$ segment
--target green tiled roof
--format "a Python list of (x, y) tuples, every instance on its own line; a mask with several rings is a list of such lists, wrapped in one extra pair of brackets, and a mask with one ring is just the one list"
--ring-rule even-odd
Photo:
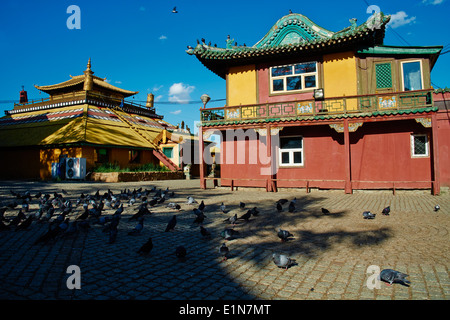
[(364, 45), (379, 45), (383, 42), (385, 27), (391, 18), (380, 12), (374, 15), (365, 22), (359, 25), (356, 24), (356, 19), (350, 19), (350, 26), (338, 32), (332, 32), (319, 26), (306, 17), (300, 14), (292, 13), (281, 18), (276, 23), (262, 39), (252, 46), (238, 45), (228, 36), (226, 48), (220, 48), (215, 45), (207, 44), (205, 40), (197, 41), (196, 47), (188, 47), (187, 53), (195, 56), (209, 69), (223, 78), (225, 77), (227, 67), (260, 61), (270, 60), (274, 57), (308, 54), (331, 49)]

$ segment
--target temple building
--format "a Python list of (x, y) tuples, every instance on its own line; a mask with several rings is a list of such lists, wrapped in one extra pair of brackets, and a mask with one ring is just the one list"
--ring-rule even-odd
[[(73, 76), (68, 80), (57, 84), (35, 87), (42, 92), (47, 93), (50, 97), (32, 101), (29, 101), (23, 89), (20, 95), (20, 101), (0, 119), (0, 179), (49, 179), (52, 175), (52, 163), (58, 163), (62, 158), (84, 158), (87, 171), (101, 164), (112, 163), (124, 167), (149, 163), (166, 165), (172, 171), (181, 170), (179, 163), (176, 164), (162, 152), (162, 145), (177, 132), (177, 128), (163, 120), (163, 116), (156, 114), (153, 104), (153, 96), (149, 93), (146, 106), (124, 100), (138, 93), (119, 88), (108, 83), (105, 78), (96, 77), (91, 69), (90, 58), (83, 75)], [(178, 143), (180, 139), (172, 138)]]
[[(187, 53), (194, 56), (208, 69), (226, 81), (226, 106), (217, 108), (209, 108), (205, 105), (200, 109), (201, 123), (199, 138), (203, 139), (211, 134), (221, 135), (221, 185), (232, 187), (262, 187), (275, 192), (278, 188), (341, 189), (350, 194), (356, 189), (410, 189), (429, 189), (434, 194), (440, 194), (440, 187), (450, 187), (450, 139), (449, 92), (433, 90), (430, 75), (443, 46), (389, 46), (383, 44), (386, 26), (391, 17), (379, 12), (360, 25), (353, 18), (345, 29), (335, 32), (323, 28), (301, 14), (290, 13), (278, 20), (262, 39), (252, 46), (240, 45), (228, 35), (225, 48), (209, 44), (203, 39), (194, 47), (188, 47)], [(207, 175), (201, 169), (201, 187), (206, 188)], [(202, 149), (202, 156), (208, 152)]]

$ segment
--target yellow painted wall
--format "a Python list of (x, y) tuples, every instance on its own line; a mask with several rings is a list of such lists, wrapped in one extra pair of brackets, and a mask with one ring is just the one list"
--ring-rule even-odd
[[(325, 98), (357, 95), (357, 80), (356, 59), (353, 52), (343, 52), (341, 53), (328, 54), (323, 56), (323, 81)], [(357, 102), (356, 99), (349, 99), (347, 102), (347, 110), (356, 109)]]
[(257, 103), (257, 84), (256, 69), (255, 65), (244, 66), (234, 67), (230, 68), (229, 72), (227, 76), (227, 102), (229, 106), (253, 104)]

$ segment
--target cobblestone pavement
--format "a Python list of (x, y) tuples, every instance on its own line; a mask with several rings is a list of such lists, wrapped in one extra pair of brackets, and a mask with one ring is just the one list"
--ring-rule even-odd
[[(428, 191), (397, 191), (395, 195), (388, 191), (355, 191), (351, 196), (341, 191), (326, 191), (284, 190), (274, 193), (253, 189), (234, 191), (223, 188), (200, 190), (198, 180), (180, 180), (114, 184), (79, 182), (1, 182), (0, 187), (0, 200), (4, 205), (13, 200), (10, 190), (23, 193), (28, 189), (33, 195), (39, 191), (52, 193), (67, 190), (67, 198), (74, 201), (82, 192), (92, 194), (98, 190), (102, 194), (110, 188), (115, 194), (125, 189), (157, 187), (175, 192), (175, 196), (163, 204), (150, 208), (151, 214), (146, 216), (142, 233), (136, 236), (127, 235), (137, 222), (128, 218), (136, 212), (139, 201), (132, 206), (126, 204), (115, 243), (108, 245), (108, 234), (102, 232), (103, 226), (93, 224), (87, 232), (80, 231), (72, 236), (62, 237), (44, 244), (33, 244), (48, 228), (47, 224), (34, 221), (29, 229), (16, 231), (12, 229), (0, 231), (0, 299), (126, 300), (130, 299), (203, 300), (243, 300), (302, 300), (306, 299), (325, 300), (359, 299), (368, 300), (447, 300), (450, 296), (449, 265), (450, 194), (445, 192), (439, 196), (431, 196)], [(258, 207), (259, 215), (247, 221), (240, 220), (234, 228), (239, 232), (237, 239), (226, 241), (231, 253), (223, 262), (217, 251), (224, 240), (219, 233), (228, 226), (223, 220), (236, 213), (240, 216), (247, 211), (238, 208), (241, 201), (246, 203), (246, 208)], [(381, 284), (380, 288), (369, 289), (367, 283), (375, 283), (367, 269), (373, 265), (381, 269), (390, 268), (408, 273), (411, 286)], [(206, 204), (204, 225), (212, 234), (212, 239), (203, 239), (198, 225), (194, 223), (193, 207), (185, 203), (188, 195)], [(272, 252), (283, 252), (295, 259), (297, 264), (285, 270), (275, 266), (272, 261)], [(81, 276), (81, 289), (67, 289), (67, 281), (71, 273), (66, 272), (69, 265), (79, 265)], [(282, 212), (276, 212), (275, 201), (281, 198), (297, 199), (295, 212), (289, 213), (285, 204)], [(136, 251), (151, 235), (154, 246), (149, 256), (138, 255)], [(294, 234), (293, 240), (282, 243), (275, 233), (280, 226)], [(174, 256), (175, 248), (182, 244), (187, 250), (187, 259), (181, 262)], [(172, 215), (177, 215), (176, 231), (163, 232)], [(377, 214), (374, 220), (364, 220), (361, 213), (367, 210)], [(165, 207), (168, 201), (180, 204), (180, 211)], [(385, 217), (380, 211), (389, 204), (392, 213)], [(83, 211), (79, 207), (68, 216), (72, 220)], [(225, 203), (230, 211), (224, 214), (219, 208), (221, 202)], [(33, 200), (29, 210), (33, 213), (38, 209), (37, 201)], [(5, 218), (17, 215), (17, 209), (6, 211)], [(331, 210), (329, 215), (322, 214), (321, 207)], [(115, 211), (109, 208), (102, 215), (110, 215)], [(442, 210), (434, 212), (434, 205), (439, 204)]]

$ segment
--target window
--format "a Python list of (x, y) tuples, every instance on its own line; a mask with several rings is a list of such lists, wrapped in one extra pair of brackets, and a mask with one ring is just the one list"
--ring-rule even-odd
[(140, 154), (139, 150), (130, 150), (129, 153), (129, 163), (140, 163)]
[(107, 163), (109, 162), (109, 158), (108, 151), (107, 149), (99, 148), (97, 149), (95, 149), (95, 158), (96, 162), (101, 163)]
[(314, 89), (318, 87), (317, 74), (317, 62), (307, 62), (305, 63), (301, 63), (289, 65), (273, 67), (270, 68), (271, 89), (271, 93), (282, 93), (299, 91), (303, 90)]
[(164, 147), (163, 149), (163, 153), (166, 157), (171, 158), (172, 158), (173, 154), (173, 147)]
[(411, 136), (411, 153), (412, 157), (427, 157), (429, 154), (429, 149), (428, 138), (426, 134), (414, 134), (412, 135)]
[(280, 137), (279, 160), (279, 166), (299, 166), (303, 165), (303, 138), (298, 136), (294, 137)]
[(421, 61), (412, 61), (408, 62), (401, 62), (402, 67), (402, 71), (403, 89), (405, 91), (419, 90), (423, 89), (422, 68)]
[(376, 88), (379, 89), (383, 89), (392, 88), (392, 78), (391, 67), (391, 63), (380, 63), (375, 65), (376, 77)]

